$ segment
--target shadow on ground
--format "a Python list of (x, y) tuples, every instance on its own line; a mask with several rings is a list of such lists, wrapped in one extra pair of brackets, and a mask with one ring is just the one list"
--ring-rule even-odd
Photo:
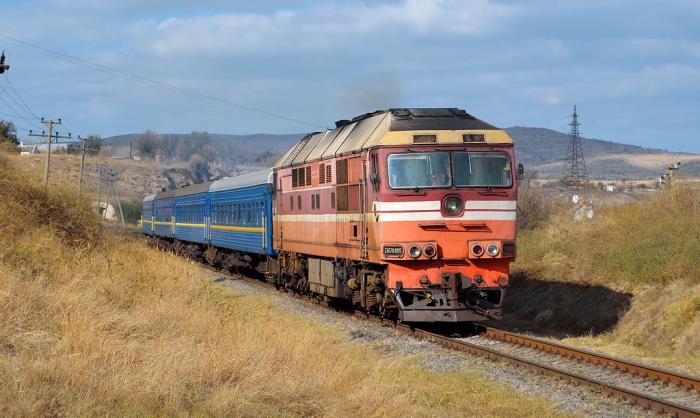
[(557, 281), (547, 281), (529, 277), (525, 274), (521, 273), (511, 276), (511, 285), (506, 296), (503, 319), (489, 324), (499, 328), (557, 338), (595, 335), (612, 330), (629, 309), (632, 301), (632, 295), (598, 285), (588, 285)]

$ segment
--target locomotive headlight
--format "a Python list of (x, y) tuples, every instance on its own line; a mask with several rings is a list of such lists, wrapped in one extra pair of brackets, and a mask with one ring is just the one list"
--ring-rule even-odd
[(497, 244), (493, 243), (492, 243), (487, 246), (487, 251), (490, 256), (495, 257), (499, 254), (500, 250)]
[(477, 257), (481, 257), (484, 253), (484, 249), (482, 245), (478, 243), (476, 243), (472, 245), (471, 250), (472, 254)]
[(416, 245), (413, 245), (409, 247), (408, 252), (409, 256), (413, 258), (417, 258), (420, 257), (421, 253), (421, 251), (420, 247)]
[(436, 254), (436, 249), (435, 245), (431, 244), (426, 244), (423, 248), (423, 253), (426, 257), (431, 258), (435, 256)]
[(454, 216), (461, 214), (463, 204), (462, 199), (458, 196), (449, 196), (444, 200), (443, 205), (443, 209), (445, 214)]

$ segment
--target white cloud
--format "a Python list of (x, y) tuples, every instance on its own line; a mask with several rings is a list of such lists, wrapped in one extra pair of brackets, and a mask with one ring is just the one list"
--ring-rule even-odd
[[(460, 106), (495, 123), (541, 125), (560, 113), (565, 125), (570, 104), (577, 103), (596, 126), (617, 128), (620, 120), (649, 129), (650, 116), (658, 112), (692, 121), (700, 91), (700, 40), (693, 18), (698, 10), (675, 2), (674, 7), (638, 8), (629, 0), (611, 3), (565, 3), (539, 0), (527, 5), (501, 0), (301, 0), (293, 2), (278, 0), (102, 0), (30, 0), (10, 3), (0, 1), (3, 28), (0, 33), (106, 65), (188, 89), (321, 124), (385, 106)], [(305, 128), (171, 90), (93, 70), (6, 40), (0, 47), (7, 48), (12, 64), (11, 78), (25, 98), (41, 116), (64, 117), (73, 129), (118, 133), (153, 128), (164, 131), (204, 130), (225, 132), (294, 131)], [(636, 10), (623, 21), (615, 17), (632, 9)], [(679, 129), (693, 132), (692, 122)], [(620, 131), (631, 137), (637, 133)]]
[(674, 95), (685, 95), (700, 91), (700, 69), (689, 65), (666, 64), (648, 66), (637, 70), (617, 70), (602, 74), (600, 83), (603, 87), (598, 90), (599, 97), (614, 98), (651, 98), (670, 97)]
[(527, 95), (531, 97), (535, 101), (538, 103), (551, 106), (560, 104), (562, 102), (561, 93), (552, 87), (548, 87), (534, 86), (536, 87), (531, 87), (526, 90)]
[(460, 1), (456, 0), (406, 0), (399, 3), (343, 4), (322, 5), (294, 10), (280, 10), (269, 13), (228, 13), (205, 16), (180, 18), (176, 17), (159, 21), (143, 21), (133, 25), (131, 32), (133, 45), (142, 50), (160, 55), (177, 54), (192, 55), (263, 51), (283, 51), (291, 49), (295, 51), (314, 50), (321, 48), (336, 48), (349, 45), (362, 48), (369, 39), (374, 43), (384, 41), (384, 36), (395, 35), (404, 40), (413, 36), (439, 36), (444, 35), (463, 36), (490, 33), (498, 30), (506, 20), (518, 13), (518, 7), (495, 4), (485, 0)]

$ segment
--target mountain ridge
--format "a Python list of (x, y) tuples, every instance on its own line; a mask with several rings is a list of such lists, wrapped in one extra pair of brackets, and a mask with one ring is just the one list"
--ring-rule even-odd
[[(700, 177), (700, 154), (664, 150), (581, 136), (581, 141), (590, 178), (596, 180), (606, 179), (615, 180), (651, 179), (663, 174), (667, 164), (678, 161), (684, 161), (684, 166), (679, 175), (689, 177)], [(514, 140), (516, 156), (519, 162), (524, 164), (527, 170), (537, 171), (539, 178), (555, 179), (560, 176), (569, 141), (570, 135), (547, 128), (514, 126), (505, 129)], [(226, 134), (208, 134), (214, 142), (221, 143), (234, 142), (254, 148), (259, 151), (266, 150), (276, 153), (284, 153), (306, 134), (273, 134), (259, 133), (246, 135)], [(135, 147), (140, 134), (124, 134), (105, 138), (104, 144), (115, 147), (128, 147), (132, 140)], [(183, 138), (190, 134), (161, 134), (162, 138), (173, 139)]]

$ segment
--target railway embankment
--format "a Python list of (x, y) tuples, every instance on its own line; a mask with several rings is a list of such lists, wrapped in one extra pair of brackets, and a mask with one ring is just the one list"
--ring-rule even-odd
[(92, 214), (88, 203), (77, 199), (71, 192), (53, 188), (46, 197), (34, 174), (0, 156), (0, 416), (120, 415), (351, 416), (379, 415), (384, 416), (558, 416), (546, 400), (526, 396), (481, 374), (457, 367), (435, 370), (417, 365), (412, 356), (378, 350), (351, 340), (329, 327), (277, 306), (273, 300), (218, 285), (207, 278), (198, 264), (147, 247), (139, 240), (105, 230)]
[(518, 256), (514, 269), (513, 285), (508, 295), (505, 320), (498, 325), (562, 340), (567, 344), (590, 348), (616, 355), (627, 356), (681, 369), (694, 374), (700, 371), (700, 256), (700, 191), (679, 182), (661, 192), (639, 201), (598, 210), (594, 219), (581, 222), (573, 221), (564, 207), (534, 228), (519, 231)]

